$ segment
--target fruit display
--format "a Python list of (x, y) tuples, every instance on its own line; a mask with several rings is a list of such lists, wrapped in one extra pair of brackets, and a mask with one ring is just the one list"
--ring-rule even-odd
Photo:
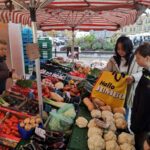
[(0, 108), (0, 140), (3, 144), (14, 148), (21, 139), (21, 137), (18, 131), (18, 125), (24, 118), (28, 116), (29, 115), (26, 115), (22, 113), (20, 113), (16, 111), (7, 109), (8, 108)]
[(85, 79), (88, 74), (89, 74), (91, 69), (90, 68), (89, 66), (85, 66), (80, 63), (75, 63), (74, 68), (74, 70), (70, 72), (69, 73), (70, 76), (71, 74), (72, 78), (77, 77), (83, 79)]
[(64, 86), (63, 90), (66, 94), (66, 92), (70, 94), (70, 96), (80, 96), (80, 91), (78, 89), (77, 84), (74, 80), (70, 80), (69, 83)]
[[(18, 110), (20, 106), (24, 104), (26, 101), (25, 97), (21, 96), (17, 96), (12, 94), (7, 93), (3, 96), (3, 100), (10, 105), (6, 106), (6, 107), (10, 107), (9, 108)], [(4, 106), (3, 104), (2, 106)]]
[(20, 138), (20, 136), (18, 132), (18, 126), (17, 128), (18, 123), (22, 120), (20, 120), (14, 115), (10, 115), (10, 116), (9, 118), (9, 114), (7, 118), (6, 116), (6, 118), (3, 122), (2, 127), (3, 125), (2, 131), (1, 129), (2, 134), (6, 134), (10, 136), (14, 136)]
[(39, 111), (39, 106), (37, 102), (32, 100), (28, 100), (28, 101), (25, 102), (27, 103), (23, 103), (25, 104), (21, 106), (20, 109), (22, 112), (26, 112), (26, 113), (34, 115), (37, 115)]
[(82, 73), (81, 73), (78, 71), (72, 71), (68, 73), (70, 74), (69, 75), (81, 78), (84, 78), (82, 79), (86, 78), (86, 75)]
[(31, 91), (31, 89), (30, 88), (26, 88), (18, 86), (19, 85), (15, 85), (11, 87), (11, 91), (14, 92), (18, 93), (25, 96), (28, 96)]
[(33, 117), (27, 118), (19, 123), (19, 125), (20, 127), (26, 129), (24, 130), (29, 131), (36, 128), (37, 126), (38, 128), (40, 123), (41, 124), (42, 123), (42, 119), (38, 116)]

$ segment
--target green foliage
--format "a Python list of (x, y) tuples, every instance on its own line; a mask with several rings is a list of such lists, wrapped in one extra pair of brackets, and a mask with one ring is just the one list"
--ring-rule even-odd
[(109, 39), (96, 38), (94, 34), (89, 34), (91, 35), (88, 35), (84, 37), (77, 38), (75, 41), (75, 44), (81, 47), (81, 50), (102, 50), (100, 49), (107, 50), (113, 50), (114, 48), (115, 43), (114, 42), (113, 40), (109, 38)]
[(96, 42), (95, 42), (92, 48), (94, 50), (98, 50), (102, 49), (102, 44), (98, 41)]

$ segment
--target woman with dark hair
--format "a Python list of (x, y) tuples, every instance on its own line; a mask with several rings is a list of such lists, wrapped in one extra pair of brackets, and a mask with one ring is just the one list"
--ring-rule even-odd
[[(134, 95), (137, 84), (141, 77), (142, 73), (142, 68), (136, 63), (135, 58), (133, 52), (133, 46), (132, 42), (129, 38), (125, 36), (121, 36), (117, 41), (115, 47), (115, 55), (111, 58), (110, 59), (105, 69), (103, 69), (109, 71), (113, 72), (124, 73), (128, 75), (127, 81), (128, 85), (126, 98), (125, 105), (125, 106), (127, 110), (127, 115), (126, 115), (128, 118), (128, 110), (132, 107)], [(128, 119), (127, 117), (126, 119)]]

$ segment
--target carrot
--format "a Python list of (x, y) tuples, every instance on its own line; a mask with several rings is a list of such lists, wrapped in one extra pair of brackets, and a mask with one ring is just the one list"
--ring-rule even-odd
[(85, 104), (89, 111), (92, 111), (94, 109), (94, 105), (89, 98), (84, 98), (83, 101), (84, 105)]

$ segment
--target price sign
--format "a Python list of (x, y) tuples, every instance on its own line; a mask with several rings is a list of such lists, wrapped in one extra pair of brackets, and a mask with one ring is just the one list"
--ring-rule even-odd
[(40, 137), (45, 139), (46, 137), (46, 131), (40, 128), (36, 127), (35, 130), (35, 134), (39, 136)]
[(40, 58), (40, 54), (38, 44), (36, 43), (29, 43), (28, 45), (27, 43), (26, 50), (27, 54), (30, 60), (34, 60)]

